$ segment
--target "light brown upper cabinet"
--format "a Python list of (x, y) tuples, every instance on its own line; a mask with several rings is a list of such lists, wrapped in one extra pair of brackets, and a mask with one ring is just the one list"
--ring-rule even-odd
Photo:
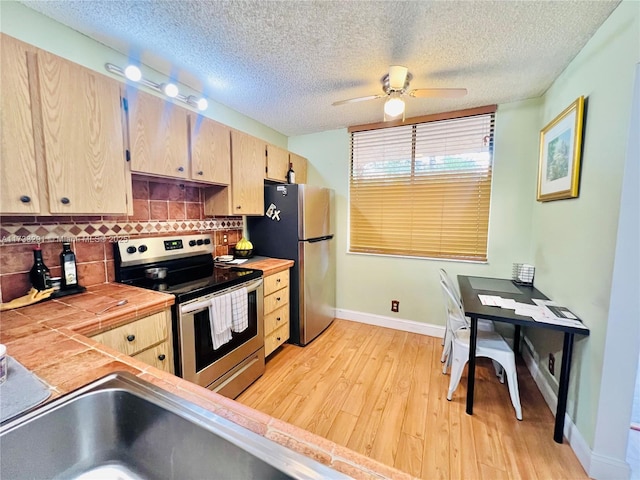
[(270, 144), (266, 144), (266, 162), (265, 179), (286, 183), (287, 179), (287, 174), (289, 167), (289, 153), (288, 151)]
[(222, 185), (229, 185), (231, 178), (231, 150), (230, 143), (231, 137), (230, 128), (200, 115), (190, 114), (191, 148), (191, 178), (196, 181)]
[(2, 40), (2, 126), (3, 130), (2, 151), (2, 205), (0, 209), (3, 213), (48, 215), (127, 213), (127, 185), (121, 103), (120, 83), (107, 77), (56, 56), (3, 35)]
[(160, 98), (133, 88), (127, 88), (130, 164), (132, 172), (166, 177), (188, 179), (189, 175), (188, 142), (188, 111), (179, 106)]
[(127, 213), (127, 184), (121, 102), (121, 83), (44, 51), (38, 50), (37, 57), (39, 89), (50, 213), (59, 214)]
[(32, 102), (31, 98), (27, 60), (27, 52), (35, 50), (28, 45), (3, 34), (0, 35), (1, 49), (0, 59), (1, 81), (0, 111), (2, 135), (0, 154), (0, 212), (12, 214), (36, 214), (40, 212), (39, 193), (31, 106)]
[(205, 215), (264, 215), (264, 174), (265, 142), (250, 135), (231, 129), (231, 152), (232, 166), (231, 185), (223, 188), (213, 187), (207, 191), (205, 206)]
[(294, 153), (289, 153), (289, 160), (295, 173), (296, 183), (301, 184), (307, 183), (307, 159), (301, 156)]

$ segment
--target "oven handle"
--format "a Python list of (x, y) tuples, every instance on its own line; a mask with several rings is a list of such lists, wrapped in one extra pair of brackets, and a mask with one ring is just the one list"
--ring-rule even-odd
[[(191, 303), (181, 306), (180, 310), (182, 314), (184, 314), (192, 312), (206, 308), (210, 305), (210, 299), (205, 301)], [(263, 282), (262, 278), (246, 285), (247, 293), (250, 293), (257, 290), (261, 286)], [(234, 289), (242, 288), (244, 285)]]

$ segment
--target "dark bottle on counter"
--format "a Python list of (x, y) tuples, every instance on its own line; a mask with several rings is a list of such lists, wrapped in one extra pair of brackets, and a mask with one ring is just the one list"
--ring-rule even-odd
[(43, 263), (42, 252), (40, 246), (34, 247), (34, 263), (29, 273), (30, 281), (33, 287), (40, 291), (47, 289), (49, 286), (50, 272), (48, 267)]
[(63, 242), (63, 249), (60, 255), (60, 262), (62, 271), (61, 274), (61, 289), (63, 290), (77, 287), (78, 285), (76, 261), (76, 257), (74, 253), (70, 248), (70, 242)]
[(292, 184), (296, 183), (295, 182), (295, 172), (294, 172), (292, 163), (289, 164), (289, 169), (287, 173), (287, 183)]

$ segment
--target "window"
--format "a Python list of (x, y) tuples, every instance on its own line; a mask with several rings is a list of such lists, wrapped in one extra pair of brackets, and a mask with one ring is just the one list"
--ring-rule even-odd
[(487, 241), (493, 157), (494, 106), (446, 115), (423, 117), (411, 123), (384, 128), (351, 127), (350, 218), (349, 252), (483, 261), (487, 260)]

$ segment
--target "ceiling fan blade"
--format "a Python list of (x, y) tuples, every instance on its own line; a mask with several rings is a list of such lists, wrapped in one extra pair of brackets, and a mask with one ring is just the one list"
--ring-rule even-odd
[(415, 89), (409, 92), (410, 96), (418, 98), (457, 98), (465, 96), (467, 93), (467, 89), (463, 88), (426, 88), (422, 89)]
[(389, 73), (389, 87), (393, 90), (402, 90), (405, 86), (406, 81), (408, 72), (408, 68), (403, 66), (390, 66)]
[(372, 95), (348, 99), (335, 102), (331, 105), (336, 106), (341, 105), (349, 103), (353, 103), (363, 101), (376, 99), (385, 97), (388, 95), (384, 94), (381, 94), (377, 95)]

